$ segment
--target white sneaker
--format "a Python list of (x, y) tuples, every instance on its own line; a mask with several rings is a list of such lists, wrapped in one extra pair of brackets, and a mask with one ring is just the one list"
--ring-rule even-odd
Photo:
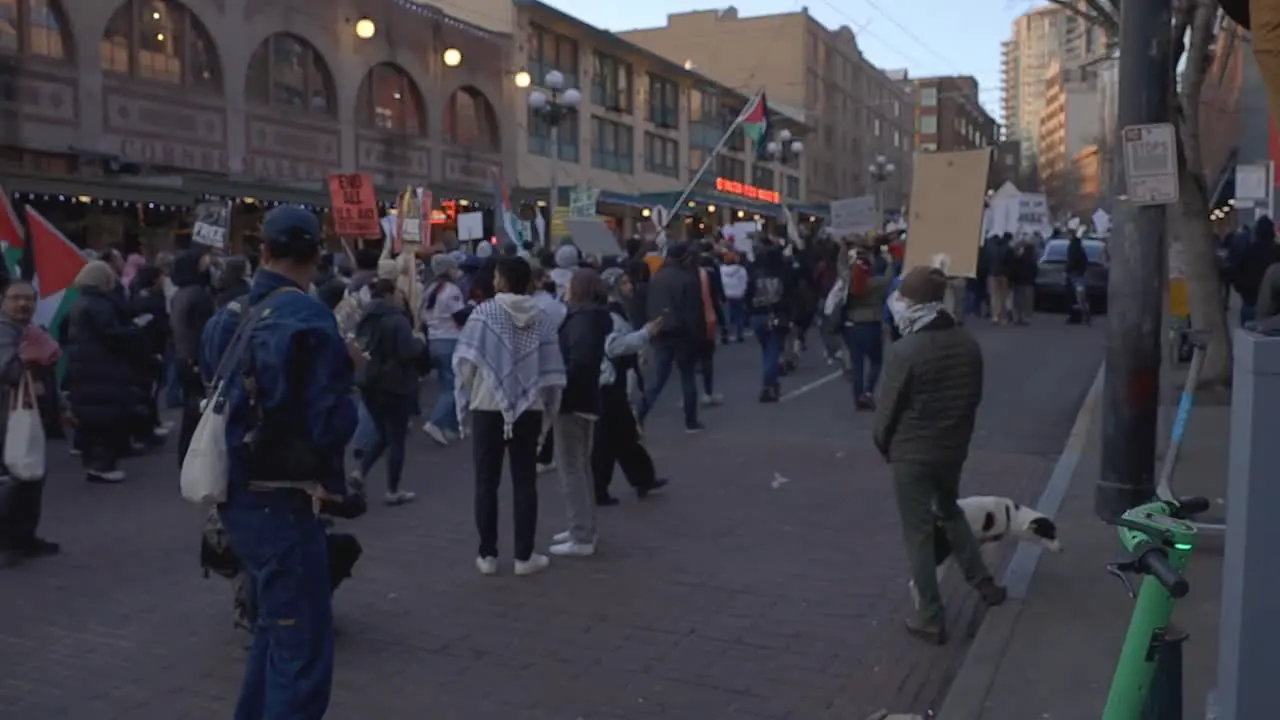
[(429, 422), (423, 425), (422, 430), (433, 440), (438, 444), (442, 446), (447, 446), (450, 441), (448, 437), (442, 429)]
[(496, 557), (477, 557), (475, 561), (477, 570), (483, 575), (489, 576), (496, 575), (499, 569), (498, 562)]
[(557, 465), (553, 462), (549, 463), (543, 464), (537, 464), (536, 469), (538, 474), (543, 474), (551, 472), (557, 470)]
[(594, 555), (596, 548), (595, 543), (580, 543), (568, 541), (550, 546), (549, 550), (553, 555), (569, 557), (588, 557)]
[(412, 502), (416, 499), (416, 494), (408, 491), (399, 491), (397, 492), (388, 492), (384, 497), (384, 503), (389, 506), (396, 506), (406, 504)]
[(162, 439), (167, 438), (170, 433), (170, 429), (164, 425), (153, 427), (153, 433), (154, 437)]
[(571, 532), (567, 530), (554, 535), (552, 539), (553, 543), (561, 544), (570, 542), (572, 538)]
[(701, 404), (704, 406), (716, 406), (723, 403), (723, 395), (717, 393), (713, 394), (705, 394), (701, 396)]
[(548, 568), (550, 563), (548, 557), (541, 554), (535, 553), (526, 561), (514, 560), (514, 574), (521, 576), (530, 575), (538, 573)]

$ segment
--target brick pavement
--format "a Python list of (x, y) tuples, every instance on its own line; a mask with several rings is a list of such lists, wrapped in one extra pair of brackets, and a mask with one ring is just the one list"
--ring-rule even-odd
[[(679, 432), (674, 388), (650, 422), (650, 443), (662, 472), (673, 479), (671, 491), (640, 504), (624, 493), (622, 506), (602, 510), (603, 543), (595, 559), (554, 561), (550, 572), (533, 578), (481, 577), (474, 572), (468, 452), (463, 448), (437, 449), (416, 435), (405, 486), (420, 492), (417, 504), (397, 509), (376, 508), (351, 526), (365, 544), (366, 556), (336, 597), (338, 668), (331, 718), (430, 718), (434, 720), (573, 720), (775, 718), (860, 720), (878, 709), (919, 713), (935, 705), (963, 654), (963, 641), (939, 650), (910, 641), (899, 628), (909, 604), (887, 469), (869, 446), (869, 415), (853, 413), (846, 385), (838, 380), (775, 407), (755, 404), (758, 361), (754, 345), (724, 348), (718, 366), (728, 405), (705, 413), (709, 431), (693, 437)], [(134, 478), (123, 487), (87, 486), (61, 449), (55, 446), (46, 530), (64, 545), (63, 556), (0, 575), (0, 718), (7, 720), (165, 720), (228, 718), (242, 667), (244, 636), (230, 629), (229, 587), (221, 578), (202, 579), (196, 557), (201, 512), (177, 496), (172, 452), (129, 462)], [(966, 475), (966, 492), (1032, 498), (1043, 484), (1101, 356), (1100, 330), (1061, 327), (1056, 317), (1028, 329), (978, 327), (988, 360), (988, 395)], [(550, 538), (563, 514), (553, 475), (543, 480), (541, 539)], [(946, 586), (955, 628), (973, 623), (972, 597), (952, 577)], [(812, 360), (791, 389), (828, 372)], [(504, 511), (503, 551), (511, 538)]]

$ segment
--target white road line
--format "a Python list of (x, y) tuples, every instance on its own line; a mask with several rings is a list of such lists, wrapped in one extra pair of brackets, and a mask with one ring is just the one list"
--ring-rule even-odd
[(779, 398), (779, 402), (785, 402), (816, 389), (832, 381), (842, 377), (843, 371), (838, 370), (784, 394)]

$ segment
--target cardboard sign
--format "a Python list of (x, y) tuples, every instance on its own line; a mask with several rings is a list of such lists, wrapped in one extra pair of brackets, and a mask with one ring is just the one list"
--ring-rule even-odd
[(949, 277), (976, 277), (978, 255), (982, 242), (983, 208), (992, 148), (968, 151), (916, 153), (910, 205), (909, 240), (906, 245), (905, 266), (944, 266)]
[(381, 233), (375, 188), (370, 175), (366, 173), (333, 174), (328, 179), (335, 233), (341, 237), (356, 238), (378, 238)]

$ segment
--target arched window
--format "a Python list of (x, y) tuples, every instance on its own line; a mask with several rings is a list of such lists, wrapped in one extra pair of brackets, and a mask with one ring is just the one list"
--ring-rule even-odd
[(445, 138), (450, 143), (470, 149), (485, 152), (498, 152), (501, 148), (496, 112), (487, 97), (479, 90), (470, 86), (464, 86), (456, 90), (450, 95), (446, 109), (445, 122)]
[(70, 54), (70, 39), (67, 33), (64, 13), (58, 0), (0, 0), (0, 53), (20, 53), (57, 59), (67, 59)]
[(251, 102), (293, 111), (299, 111), (332, 117), (336, 110), (333, 78), (323, 58), (311, 44), (296, 35), (280, 33), (265, 39), (255, 51), (249, 62), (246, 84), (246, 95)]
[(365, 76), (358, 94), (356, 119), (360, 127), (410, 135), (426, 135), (427, 123), (423, 98), (415, 82), (401, 67), (387, 63), (381, 63), (373, 67)]
[(206, 28), (190, 10), (175, 0), (126, 0), (110, 19), (100, 45), (101, 68), (105, 71), (209, 91), (221, 92), (222, 86), (216, 47)]

